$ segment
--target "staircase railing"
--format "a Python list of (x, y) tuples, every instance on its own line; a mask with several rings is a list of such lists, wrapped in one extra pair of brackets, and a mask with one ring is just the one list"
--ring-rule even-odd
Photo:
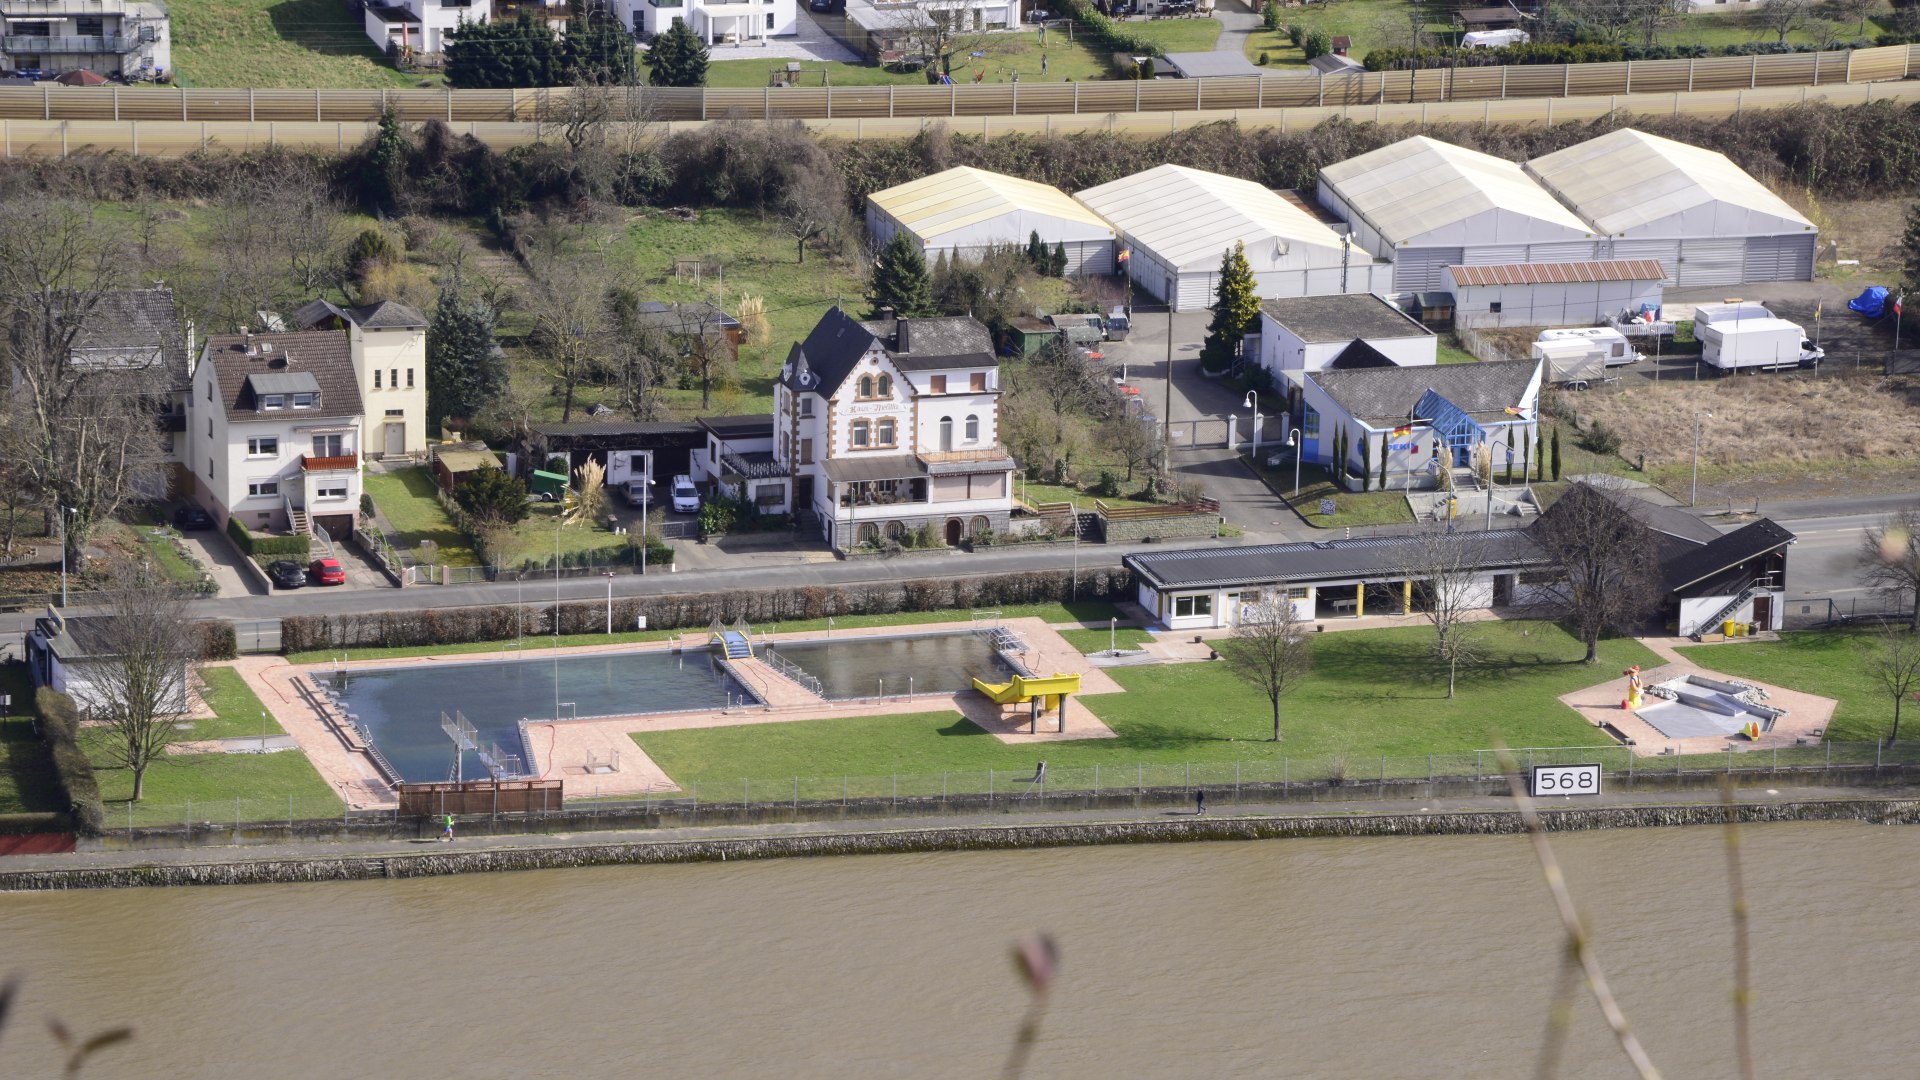
[(1687, 634), (1693, 640), (1699, 641), (1704, 630), (1721, 622), (1733, 612), (1752, 599), (1755, 594), (1769, 587), (1770, 583), (1767, 579), (1755, 579), (1731, 601), (1709, 617), (1698, 622)]

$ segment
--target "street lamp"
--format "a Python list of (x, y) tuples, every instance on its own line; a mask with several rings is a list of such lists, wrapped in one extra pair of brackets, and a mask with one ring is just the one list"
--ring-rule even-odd
[(607, 581), (606, 606), (606, 634), (611, 635), (613, 631), (613, 617), (612, 613), (613, 595), (613, 581), (616, 574), (610, 570), (604, 574)]
[(67, 515), (71, 513), (77, 513), (77, 509), (61, 505), (59, 518), (61, 557), (61, 605), (63, 609), (68, 606), (68, 573), (67, 550)]
[(1703, 411), (1696, 414), (1692, 455), (1691, 476), (1690, 506), (1697, 505), (1698, 454), (1703, 420), (1712, 418), (1711, 411)]
[(1292, 428), (1286, 445), (1294, 449), (1294, 455), (1296, 459), (1295, 480), (1293, 491), (1293, 497), (1297, 499), (1300, 487), (1300, 473), (1301, 459), (1303, 452), (1303, 442), (1300, 428)]
[(1257, 466), (1258, 459), (1261, 419), (1257, 402), (1257, 391), (1249, 390), (1243, 403), (1245, 407), (1252, 409), (1252, 430), (1251, 453)]

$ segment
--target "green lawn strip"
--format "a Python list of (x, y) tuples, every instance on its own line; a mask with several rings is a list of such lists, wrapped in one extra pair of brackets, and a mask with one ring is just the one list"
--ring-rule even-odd
[(754, 798), (780, 798), (800, 778), (800, 798), (835, 798), (846, 775), (851, 794), (885, 794), (898, 773), (901, 794), (938, 792), (944, 772), (949, 790), (985, 790), (991, 768), (1005, 784), (1044, 757), (1061, 783), (1089, 784), (1095, 764), (1115, 783), (1132, 783), (1138, 766), (1149, 783), (1180, 783), (1188, 763), (1209, 767), (1194, 774), (1217, 784), (1240, 762), (1245, 779), (1324, 776), (1344, 766), (1350, 776), (1377, 775), (1384, 754), (1388, 775), (1425, 775), (1431, 753), (1437, 772), (1473, 770), (1474, 753), (1502, 742), (1511, 747), (1592, 747), (1609, 742), (1557, 697), (1600, 681), (1630, 664), (1657, 665), (1658, 657), (1631, 639), (1604, 642), (1596, 665), (1581, 664), (1582, 646), (1553, 624), (1491, 623), (1483, 628), (1492, 663), (1463, 675), (1456, 698), (1445, 699), (1444, 678), (1426, 658), (1432, 632), (1421, 627), (1315, 635), (1315, 673), (1282, 703), (1284, 742), (1271, 743), (1271, 712), (1264, 697), (1218, 662), (1110, 669), (1126, 693), (1081, 698), (1119, 738), (1009, 747), (950, 712), (642, 733), (634, 740), (684, 788), (698, 782), (704, 799), (737, 800), (748, 777)]
[(1442, 365), (1475, 363), (1479, 362), (1477, 357), (1461, 349), (1445, 344), (1438, 344), (1437, 349), (1437, 363)]
[(1119, 627), (1110, 634), (1106, 629), (1065, 629), (1057, 631), (1066, 641), (1084, 654), (1092, 654), (1105, 651), (1116, 641), (1119, 649), (1134, 649), (1154, 639), (1148, 631), (1135, 627)]
[(365, 489), (396, 533), (394, 540), (412, 552), (422, 541), (431, 541), (438, 546), (438, 557), (442, 564), (454, 566), (479, 566), (480, 562), (467, 537), (455, 525), (434, 493), (435, 483), (430, 473), (421, 467), (405, 467), (381, 472), (366, 472), (363, 478)]
[(34, 733), (31, 716), (33, 688), (26, 664), (19, 662), (0, 663), (0, 693), (10, 694), (13, 703), (0, 718), (0, 813), (45, 812), (63, 809), (59, 788), (45, 742)]
[(599, 562), (610, 562), (630, 546), (629, 538), (612, 532), (598, 524), (573, 523), (564, 520), (562, 506), (556, 502), (533, 506), (529, 518), (515, 525), (499, 558), (502, 566), (513, 568), (528, 564), (549, 565), (556, 552), (564, 556), (580, 556), (592, 553)]
[[(323, 663), (343, 658), (357, 661), (432, 656), (445, 656), (515, 649), (515, 640), (509, 640), (427, 646), (306, 651), (287, 655), (292, 664)], [(1007, 606), (997, 609), (1003, 619), (1037, 617), (1051, 624), (1075, 622), (1099, 625), (1114, 617), (1125, 619), (1115, 605), (1100, 600), (1066, 603), (1054, 602)], [(697, 635), (703, 632), (698, 627), (679, 630), (653, 630), (622, 633), (528, 637), (518, 646), (525, 651), (593, 645), (662, 642), (683, 635)], [(972, 609), (949, 609), (935, 611), (836, 616), (832, 621), (833, 630), (949, 622), (969, 622), (972, 617)], [(755, 625), (758, 631), (789, 633), (829, 630), (826, 618)]]
[(192, 732), (182, 732), (183, 741), (284, 734), (284, 729), (271, 715), (237, 671), (230, 667), (210, 666), (199, 669), (204, 701), (215, 712), (215, 717), (196, 720)]
[[(1351, 526), (1407, 523), (1415, 520), (1402, 490), (1353, 492), (1336, 488), (1327, 469), (1317, 465), (1302, 463), (1299, 471), (1300, 487), (1294, 496), (1295, 469), (1291, 461), (1278, 466), (1257, 465), (1258, 470), (1271, 489), (1288, 500), (1309, 524), (1318, 528), (1341, 528)], [(1322, 500), (1332, 500), (1335, 510), (1330, 516), (1321, 513)], [(1389, 480), (1404, 479), (1390, 475)]]
[(396, 71), (366, 35), (360, 16), (354, 10), (333, 0), (173, 0), (167, 5), (172, 22), (172, 54), (177, 76), (188, 85), (204, 87), (362, 88), (367, 89), (398, 88), (441, 83), (439, 77)]
[[(192, 820), (219, 822), (285, 819), (290, 811), (296, 819), (333, 816), (340, 812), (340, 802), (303, 753), (293, 750), (264, 754), (169, 754), (148, 768), (144, 798), (132, 807), (133, 825), (184, 823), (192, 802)], [(128, 824), (128, 799), (132, 790), (132, 771), (107, 765), (102, 744), (107, 734), (99, 729), (87, 729), (82, 736), (100, 783), (108, 828)]]
[[(1160, 505), (1147, 500), (1137, 499), (1124, 494), (1110, 497), (1096, 496), (1076, 486), (1030, 482), (1022, 482), (1017, 489), (1030, 505), (1058, 502), (1076, 502), (1083, 511), (1093, 511), (1093, 502), (1097, 498), (1111, 508), (1133, 508)], [(1138, 490), (1140, 480), (1132, 484), (1120, 483), (1123, 491), (1130, 487)], [(1115, 470), (1116, 479), (1124, 476), (1124, 470)]]
[[(1085, 42), (1070, 41), (1064, 33), (1050, 33), (1043, 48), (1037, 32), (992, 35), (985, 57), (956, 56), (951, 73), (956, 84), (971, 84), (978, 73), (982, 82), (1008, 82), (1016, 71), (1023, 82), (1109, 79), (1114, 76), (1104, 54)], [(812, 61), (802, 61), (801, 88), (817, 88), (822, 84), (818, 71), (824, 70), (830, 86), (860, 86), (879, 85), (928, 86), (924, 71), (896, 72), (874, 64)], [(767, 88), (772, 70), (784, 71), (787, 59), (768, 59), (715, 61), (709, 64), (706, 86), (717, 88)], [(1040, 69), (1043, 55), (1048, 63), (1044, 76)]]
[(1167, 53), (1204, 52), (1213, 50), (1222, 29), (1220, 21), (1209, 18), (1176, 18), (1149, 20), (1129, 20), (1120, 25), (1125, 31), (1154, 43)]
[[(1870, 742), (1887, 737), (1892, 725), (1892, 700), (1865, 672), (1859, 649), (1871, 646), (1879, 631), (1868, 629), (1782, 633), (1780, 640), (1693, 646), (1681, 650), (1686, 658), (1708, 670), (1760, 681), (1793, 690), (1835, 699), (1837, 704), (1826, 734), (1830, 740), (1844, 742)], [(1902, 712), (1903, 727), (1920, 736), (1920, 705), (1908, 701)]]

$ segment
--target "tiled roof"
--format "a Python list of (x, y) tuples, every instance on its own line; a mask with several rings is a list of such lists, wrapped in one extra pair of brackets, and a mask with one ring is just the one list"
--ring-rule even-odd
[[(908, 318), (908, 350), (898, 350), (898, 321), (859, 322), (837, 307), (828, 311), (804, 341), (791, 347), (783, 381), (790, 389), (811, 391), (831, 397), (861, 358), (877, 341), (899, 369), (905, 371), (968, 367), (988, 367), (997, 365), (990, 333), (982, 323), (968, 317)], [(799, 378), (803, 364), (813, 381), (801, 384)]]
[(189, 378), (185, 336), (171, 289), (159, 288), (110, 292), (101, 296), (75, 339), (75, 350), (83, 361), (90, 354), (106, 356), (109, 365), (122, 356), (134, 366), (147, 363), (157, 349), (158, 358), (178, 386), (185, 387)]
[(1529, 263), (1446, 267), (1456, 286), (1625, 281), (1661, 281), (1665, 276), (1660, 261), (1652, 259), (1627, 259), (1556, 263)]
[[(214, 365), (222, 408), (232, 421), (271, 418), (344, 418), (361, 416), (363, 408), (346, 333), (334, 331), (308, 331), (266, 334), (213, 336), (206, 340), (205, 361)], [(320, 403), (314, 410), (282, 410), (271, 413), (259, 412), (250, 376), (310, 373), (320, 390)]]
[(385, 300), (374, 304), (351, 308), (335, 304), (323, 298), (318, 298), (298, 308), (292, 315), (293, 324), (302, 329), (310, 329), (322, 325), (331, 319), (354, 323), (365, 329), (423, 328), (428, 325), (426, 318), (416, 310), (399, 301)]
[(1521, 405), (1540, 361), (1520, 360), (1501, 362), (1309, 372), (1305, 374), (1353, 417), (1368, 422), (1403, 419), (1429, 389), (1471, 417), (1499, 418), (1507, 407)]
[(1591, 489), (1615, 502), (1643, 524), (1657, 533), (1678, 538), (1696, 546), (1710, 543), (1721, 538), (1721, 532), (1691, 512), (1676, 506), (1661, 505), (1640, 497), (1632, 492), (1594, 485)]

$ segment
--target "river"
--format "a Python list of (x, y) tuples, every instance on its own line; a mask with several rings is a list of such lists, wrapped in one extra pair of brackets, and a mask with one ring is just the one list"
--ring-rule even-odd
[[(23, 999), (0, 1043), (0, 1076), (56, 1077), (48, 1015), (84, 1032), (130, 1022), (138, 1038), (95, 1058), (86, 1080), (132, 1077), (927, 1077), (996, 1075), (1026, 1000), (1009, 961), (1009, 943), (1038, 928), (1058, 937), (1063, 964), (1029, 1077), (1530, 1077), (1557, 971), (1557, 922), (1525, 840), (1517, 837), (1437, 837), (1194, 844), (614, 868), (344, 884), (0, 895), (0, 970), (23, 977)], [(1853, 824), (1749, 826), (1743, 834), (1754, 929), (1755, 1038), (1763, 1077), (1914, 1077), (1920, 1044), (1912, 1012), (1920, 981), (1920, 831)], [(1731, 1077), (1731, 936), (1720, 829), (1650, 829), (1563, 835), (1554, 840), (1623, 1006), (1668, 1078)], [(1629, 1072), (1584, 994), (1559, 1077), (1623, 1077)]]

